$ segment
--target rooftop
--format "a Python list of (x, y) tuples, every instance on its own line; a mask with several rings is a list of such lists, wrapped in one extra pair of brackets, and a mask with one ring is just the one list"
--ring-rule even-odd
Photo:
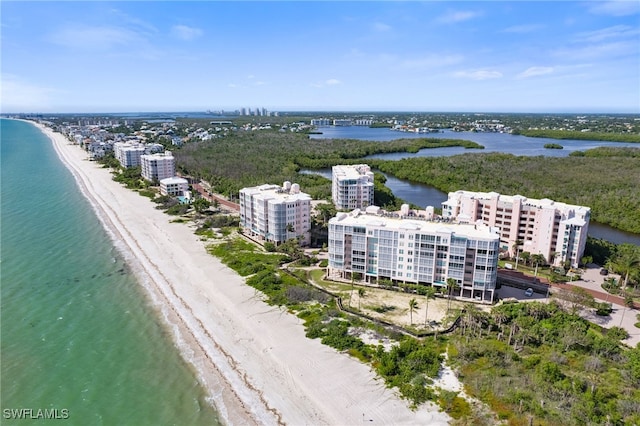
[(499, 235), (492, 231), (491, 227), (481, 224), (458, 224), (447, 222), (430, 221), (409, 219), (379, 215), (362, 214), (360, 210), (357, 209), (349, 213), (340, 213), (329, 221), (333, 224), (339, 223), (345, 225), (384, 228), (399, 230), (415, 231), (424, 233), (455, 234), (459, 236), (495, 240), (499, 240)]

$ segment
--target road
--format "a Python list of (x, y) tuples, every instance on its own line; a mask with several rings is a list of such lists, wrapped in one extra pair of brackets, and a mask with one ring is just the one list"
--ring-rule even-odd
[[(617, 326), (623, 327), (631, 336), (623, 342), (633, 347), (640, 342), (640, 329), (635, 327), (636, 319), (640, 305), (636, 302), (632, 308), (628, 308), (624, 303), (624, 299), (618, 296), (612, 295), (603, 290), (601, 286), (605, 279), (610, 277), (621, 278), (613, 273), (606, 276), (600, 275), (600, 267), (596, 265), (589, 265), (584, 271), (580, 279), (567, 284), (551, 283), (550, 286), (552, 293), (554, 289), (569, 290), (574, 287), (579, 287), (584, 289), (598, 301), (612, 303), (613, 311), (608, 317), (596, 316), (593, 310), (583, 310), (580, 315), (592, 322), (606, 328)], [(522, 289), (504, 286), (497, 292), (502, 299), (512, 297), (522, 301), (529, 300), (548, 301), (544, 295), (534, 293), (533, 297), (526, 297)], [(506, 271), (507, 275), (527, 279), (525, 275), (516, 271)], [(538, 278), (541, 283), (549, 284), (547, 280)], [(503, 269), (499, 273), (505, 273)]]
[(240, 208), (239, 204), (230, 201), (220, 195), (211, 193), (199, 183), (192, 184), (193, 189), (199, 192), (201, 196), (211, 202), (217, 201), (219, 205), (227, 210), (234, 212), (239, 212)]

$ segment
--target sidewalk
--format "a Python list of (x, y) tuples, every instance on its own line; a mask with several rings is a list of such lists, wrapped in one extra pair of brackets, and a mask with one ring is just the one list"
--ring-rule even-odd
[(603, 327), (608, 328), (615, 326), (623, 327), (629, 333), (630, 338), (622, 341), (630, 346), (635, 347), (640, 341), (640, 328), (635, 327), (634, 323), (638, 322), (636, 315), (640, 312), (637, 308), (637, 303), (634, 309), (625, 307), (624, 298), (607, 293), (601, 286), (607, 278), (613, 277), (619, 280), (619, 276), (615, 274), (610, 274), (606, 276), (600, 275), (601, 267), (590, 263), (587, 268), (583, 268), (583, 273), (580, 279), (567, 284), (552, 284), (552, 288), (556, 288), (569, 289), (573, 286), (583, 288), (589, 292), (598, 302), (607, 302), (612, 303), (613, 311), (610, 316), (604, 317), (598, 316), (591, 311), (580, 314), (586, 319)]
[[(553, 294), (554, 289), (570, 290), (574, 287), (583, 288), (599, 302), (607, 302), (612, 304), (613, 312), (607, 317), (597, 316), (593, 310), (584, 310), (579, 314), (586, 319), (605, 328), (616, 326), (622, 327), (629, 333), (630, 337), (622, 342), (634, 348), (640, 341), (640, 328), (635, 327), (636, 316), (640, 311), (636, 303), (635, 309), (625, 307), (624, 298), (607, 293), (601, 286), (605, 279), (612, 277), (618, 279), (619, 275), (611, 274), (604, 276), (600, 275), (600, 267), (596, 265), (588, 265), (580, 280), (562, 284), (556, 283), (550, 284), (550, 290)], [(504, 286), (497, 291), (501, 298), (514, 298), (521, 302), (528, 301), (534, 301), (549, 302), (545, 294), (534, 293), (531, 297), (524, 296), (524, 289)], [(533, 280), (533, 277), (528, 277), (517, 271), (500, 271), (512, 276), (519, 276)], [(549, 284), (547, 280), (538, 277), (541, 284)]]

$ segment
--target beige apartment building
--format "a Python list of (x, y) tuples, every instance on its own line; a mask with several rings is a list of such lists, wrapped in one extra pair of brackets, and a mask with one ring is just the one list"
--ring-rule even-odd
[(115, 158), (119, 161), (122, 166), (127, 168), (141, 166), (141, 156), (145, 154), (147, 147), (143, 144), (139, 143), (117, 142), (113, 146), (114, 154)]
[(175, 160), (170, 150), (163, 153), (141, 155), (140, 159), (141, 165), (141, 173), (143, 178), (149, 181), (158, 181), (175, 176)]
[(240, 202), (240, 224), (246, 234), (263, 241), (267, 241), (279, 244), (293, 238), (298, 238), (301, 245), (305, 246), (310, 243), (311, 217), (311, 198), (308, 194), (301, 192), (298, 184), (292, 184), (287, 181), (281, 186), (268, 184), (241, 189), (239, 194)]
[(366, 214), (357, 209), (349, 213), (341, 212), (329, 221), (329, 255), (328, 274), (334, 278), (349, 279), (354, 276), (367, 282), (379, 282), (382, 278), (398, 282), (446, 287), (448, 278), (454, 279), (459, 287), (452, 295), (487, 302), (493, 301), (496, 281), (499, 250), (499, 235), (486, 225), (445, 223), (423, 220), (402, 218), (398, 215)]
[[(577, 267), (584, 252), (590, 218), (590, 207), (572, 205), (547, 199), (532, 199), (519, 195), (509, 196), (491, 192), (487, 193), (481, 192), (457, 191), (449, 193), (447, 201), (442, 203), (442, 216), (446, 219), (454, 220), (459, 223), (482, 223), (500, 230), (501, 250), (513, 257), (519, 252), (528, 252), (532, 254), (541, 254), (551, 263), (558, 266), (569, 260), (572, 267)], [(522, 243), (515, 247), (517, 241)]]
[(364, 164), (357, 165), (337, 165), (332, 167), (332, 199), (335, 205), (338, 210), (352, 210), (357, 208), (362, 209), (374, 204), (374, 175), (369, 166)]

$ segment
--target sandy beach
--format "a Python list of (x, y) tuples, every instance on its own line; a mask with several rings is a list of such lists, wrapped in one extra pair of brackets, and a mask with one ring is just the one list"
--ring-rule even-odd
[(117, 244), (122, 249), (173, 336), (184, 357), (193, 365), (203, 385), (208, 391), (225, 424), (352, 425), (364, 423), (398, 425), (403, 424), (448, 425), (449, 417), (431, 404), (414, 411), (379, 379), (369, 367), (350, 357), (305, 336), (303, 325), (298, 318), (262, 301), (259, 293), (244, 283), (244, 279), (206, 252), (204, 245), (187, 224), (175, 223), (149, 200), (113, 181), (110, 171), (89, 160), (86, 153), (63, 136), (43, 126), (37, 125), (51, 140), (61, 159), (74, 175), (80, 189), (93, 205), (97, 214)]

